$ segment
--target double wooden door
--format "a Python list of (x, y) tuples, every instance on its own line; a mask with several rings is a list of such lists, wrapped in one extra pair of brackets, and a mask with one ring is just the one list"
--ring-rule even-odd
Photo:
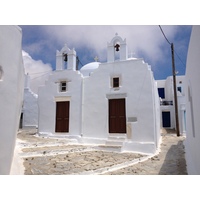
[(126, 114), (125, 99), (109, 99), (109, 133), (126, 133)]
[(68, 101), (64, 101), (66, 102), (56, 102), (56, 123), (55, 132), (69, 132), (69, 118), (70, 102)]

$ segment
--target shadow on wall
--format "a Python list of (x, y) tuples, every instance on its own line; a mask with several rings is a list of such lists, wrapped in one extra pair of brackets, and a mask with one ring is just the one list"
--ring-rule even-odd
[(167, 153), (164, 161), (159, 173), (159, 175), (187, 175), (186, 163), (185, 159), (185, 155), (183, 141), (180, 141), (176, 144), (178, 145), (172, 145), (170, 149), (169, 149)]

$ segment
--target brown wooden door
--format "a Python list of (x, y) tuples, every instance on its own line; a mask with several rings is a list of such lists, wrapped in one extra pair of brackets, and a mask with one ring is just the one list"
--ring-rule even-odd
[(125, 99), (110, 99), (109, 102), (109, 133), (126, 133), (126, 112), (125, 103)]
[(56, 102), (56, 125), (55, 132), (69, 132), (69, 114), (70, 102), (68, 101), (64, 102)]

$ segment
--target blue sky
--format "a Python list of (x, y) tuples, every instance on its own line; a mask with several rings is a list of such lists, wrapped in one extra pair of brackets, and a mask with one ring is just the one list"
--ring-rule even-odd
[[(144, 26), (136, 25), (135, 26), (129, 25), (95, 25), (82, 25), (61, 25), (49, 26), (39, 25), (26, 25), (21, 26), (23, 35), (22, 45), (22, 49), (26, 52), (36, 61), (40, 60), (47, 65), (51, 65), (52, 69), (55, 69), (55, 60), (56, 50), (60, 50), (64, 45), (66, 43), (70, 49), (74, 47), (80, 60), (83, 65), (94, 61), (94, 57), (98, 56), (100, 62), (106, 62), (106, 53), (107, 43), (114, 37), (116, 32), (124, 39), (126, 37), (129, 54), (134, 53), (135, 57), (143, 58), (152, 68), (155, 79), (164, 79), (168, 76), (172, 75), (171, 62), (171, 49), (169, 45), (162, 34), (158, 25), (149, 26), (151, 25)], [(174, 44), (175, 50), (175, 59), (176, 71), (179, 71), (178, 75), (185, 75), (185, 67), (188, 47), (192, 26), (178, 25), (179, 26), (173, 25), (171, 26), (167, 25), (161, 26), (164, 32), (169, 41)], [(82, 67), (80, 63), (79, 68)]]
[[(187, 52), (192, 25), (199, 25), (199, 19), (198, 15), (199, 11), (198, 1), (191, 0), (190, 3), (169, 1), (165, 2), (159, 1), (135, 1), (130, 5), (130, 1), (125, 0), (119, 3), (111, 1), (101, 2), (95, 2), (90, 0), (80, 1), (66, 1), (60, 0), (53, 2), (45, 2), (36, 0), (32, 5), (22, 3), (23, 7), (19, 2), (12, 6), (9, 1), (5, 2), (2, 8), (0, 21), (2, 25), (14, 24), (18, 25), (22, 28), (23, 36), (23, 41), (22, 45), (25, 65), (25, 72), (30, 74), (32, 80), (31, 85), (37, 81), (37, 86), (48, 77), (43, 74), (55, 68), (55, 60), (56, 50), (60, 50), (66, 43), (70, 49), (74, 47), (80, 60), (83, 65), (93, 61), (95, 56), (98, 56), (100, 62), (106, 62), (106, 48), (107, 44), (114, 36), (116, 32), (123, 38), (127, 39), (129, 54), (134, 52), (136, 57), (142, 58), (151, 66), (156, 80), (160, 79), (164, 79), (172, 74), (171, 63), (171, 53), (170, 46), (166, 41), (161, 32), (158, 25), (160, 24), (169, 41), (174, 43), (175, 51), (176, 52), (175, 59), (176, 70), (179, 72), (178, 75), (184, 75)], [(10, 18), (10, 13), (15, 16)]]

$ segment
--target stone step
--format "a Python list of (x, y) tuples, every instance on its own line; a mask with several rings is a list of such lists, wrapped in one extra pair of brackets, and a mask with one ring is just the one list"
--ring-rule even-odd
[(110, 134), (108, 137), (108, 141), (111, 141), (109, 140), (114, 141), (120, 141), (123, 142), (126, 138), (127, 140), (127, 135), (125, 134)]
[(126, 140), (127, 136), (126, 134), (109, 134), (107, 141), (106, 140), (105, 145), (110, 146), (118, 146), (122, 147), (124, 141)]
[(114, 147), (119, 146), (121, 147), (123, 145), (123, 141), (113, 140), (107, 140), (105, 143), (106, 146), (116, 146)]
[(101, 145), (94, 147), (92, 147), (96, 150), (102, 150), (116, 152), (121, 152), (121, 146), (119, 145), (113, 145), (115, 146), (111, 145), (108, 145), (104, 144), (106, 145)]

